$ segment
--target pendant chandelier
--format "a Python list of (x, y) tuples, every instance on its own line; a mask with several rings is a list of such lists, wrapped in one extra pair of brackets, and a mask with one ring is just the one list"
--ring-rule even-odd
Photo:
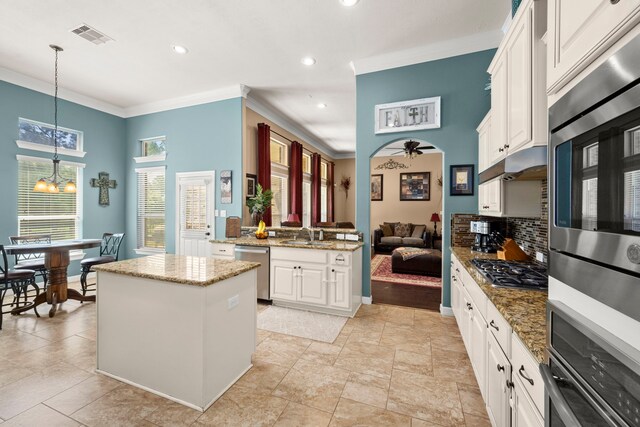
[(58, 53), (64, 50), (60, 47), (55, 45), (49, 45), (55, 52), (55, 81), (54, 104), (54, 127), (53, 140), (54, 144), (53, 169), (53, 174), (48, 177), (40, 178), (35, 185), (33, 191), (37, 192), (52, 193), (60, 193), (60, 186), (64, 186), (64, 193), (75, 193), (77, 188), (73, 180), (63, 178), (60, 174), (59, 169), (60, 161), (58, 158)]

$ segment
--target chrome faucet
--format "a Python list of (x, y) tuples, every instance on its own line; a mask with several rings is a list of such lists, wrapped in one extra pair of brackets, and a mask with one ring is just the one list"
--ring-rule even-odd
[[(314, 240), (314, 232), (312, 228), (308, 228), (306, 227), (299, 230), (298, 237), (303, 236), (303, 238), (307, 238), (307, 240), (312, 241)], [(308, 237), (304, 235), (306, 234), (309, 236)]]

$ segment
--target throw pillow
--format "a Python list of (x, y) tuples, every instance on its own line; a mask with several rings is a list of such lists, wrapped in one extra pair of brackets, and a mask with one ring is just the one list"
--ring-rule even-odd
[(414, 225), (414, 228), (412, 233), (410, 237), (418, 238), (422, 238), (422, 234), (423, 234), (426, 228), (426, 226), (424, 225)]
[(382, 231), (383, 235), (383, 237), (389, 237), (394, 235), (394, 234), (393, 230), (389, 224), (381, 224), (383, 225), (379, 225), (379, 227)]
[(394, 233), (395, 236), (402, 237), (409, 237), (411, 234), (411, 226), (412, 225), (408, 224), (399, 223), (395, 228)]

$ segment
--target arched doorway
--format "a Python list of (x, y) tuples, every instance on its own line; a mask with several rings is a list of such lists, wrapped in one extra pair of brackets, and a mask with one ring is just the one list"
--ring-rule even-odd
[(373, 303), (392, 304), (439, 311), (442, 301), (442, 229), (441, 225), (444, 209), (443, 185), (444, 153), (434, 145), (422, 139), (412, 138), (399, 138), (390, 141), (371, 154), (369, 159), (370, 181), (369, 190), (370, 206), (369, 219), (371, 231), (371, 267), (369, 273)]

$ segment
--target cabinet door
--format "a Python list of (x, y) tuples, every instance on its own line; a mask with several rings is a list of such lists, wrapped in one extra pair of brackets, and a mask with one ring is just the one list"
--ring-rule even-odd
[(507, 98), (507, 127), (508, 137), (505, 147), (506, 151), (515, 149), (530, 141), (532, 137), (532, 55), (532, 33), (531, 29), (532, 9), (524, 11), (525, 16), (517, 22), (518, 26), (511, 31), (511, 38), (506, 49), (507, 65), (507, 85), (508, 89)]
[(554, 92), (561, 86), (560, 81), (582, 69), (595, 56), (609, 47), (624, 34), (623, 28), (630, 28), (637, 23), (640, 17), (640, 3), (636, 0), (625, 0), (612, 4), (612, 0), (550, 0), (548, 8), (549, 23), (548, 34), (548, 82), (547, 86), (550, 92)]
[(486, 395), (486, 357), (487, 335), (487, 325), (484, 319), (479, 313), (476, 306), (472, 302), (472, 309), (470, 315), (471, 320), (470, 325), (470, 346), (471, 348), (469, 354), (479, 387), (483, 397)]
[(485, 200), (487, 208), (484, 213), (488, 215), (502, 215), (502, 188), (503, 182), (501, 177), (497, 177), (481, 185), (485, 186), (486, 195), (485, 193)]
[(331, 267), (329, 274), (330, 291), (329, 300), (329, 305), (335, 307), (349, 309), (351, 306), (351, 269), (346, 267)]
[(276, 299), (295, 301), (297, 298), (297, 292), (298, 270), (295, 264), (287, 262), (275, 261), (271, 261), (271, 273), (270, 282), (271, 298)]
[(544, 426), (542, 417), (529, 397), (520, 382), (519, 378), (515, 377), (513, 381), (512, 408), (512, 423), (513, 427), (540, 427)]
[(463, 286), (460, 288), (461, 304), (461, 315), (460, 313), (461, 321), (459, 327), (463, 341), (468, 352), (470, 355), (471, 349), (470, 335), (471, 325), (471, 321), (472, 301), (470, 297), (466, 291)]
[(451, 302), (452, 310), (459, 326), (461, 321), (460, 313), (461, 309), (460, 294), (460, 286), (456, 275), (452, 270), (451, 279)]
[(327, 305), (327, 287), (326, 272), (327, 268), (325, 265), (305, 264), (301, 264), (299, 268), (299, 285), (297, 301), (308, 303), (323, 305)]
[(489, 112), (480, 125), (477, 130), (478, 132), (478, 172), (482, 172), (490, 166), (489, 161), (490, 152), (491, 130), (491, 112)]
[(506, 153), (504, 147), (507, 143), (507, 115), (508, 111), (507, 107), (508, 103), (507, 96), (507, 67), (504, 54), (501, 59), (497, 61), (491, 76), (491, 136), (489, 144), (488, 159), (489, 166), (499, 161), (504, 158)]
[(485, 399), (487, 410), (492, 426), (499, 427), (509, 427), (510, 423), (510, 413), (511, 409), (509, 403), (510, 395), (510, 389), (507, 385), (507, 381), (511, 378), (511, 365), (495, 338), (492, 334), (487, 334), (486, 379), (486, 392)]

